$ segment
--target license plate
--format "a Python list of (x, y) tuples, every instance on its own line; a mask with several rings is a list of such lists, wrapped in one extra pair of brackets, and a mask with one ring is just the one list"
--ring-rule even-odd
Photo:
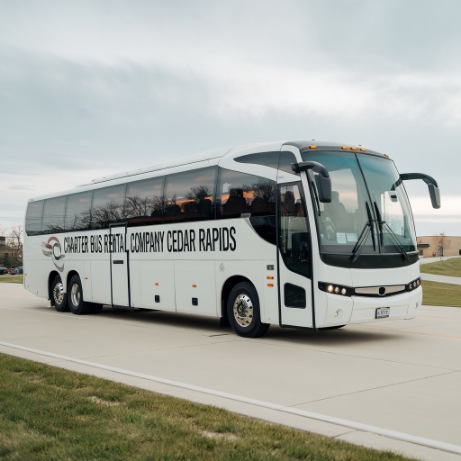
[(390, 314), (390, 309), (391, 308), (387, 307), (376, 308), (375, 318), (378, 319), (384, 318), (388, 318)]

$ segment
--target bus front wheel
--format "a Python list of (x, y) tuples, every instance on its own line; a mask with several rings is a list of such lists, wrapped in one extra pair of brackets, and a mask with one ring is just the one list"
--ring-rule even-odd
[(53, 280), (51, 288), (52, 303), (54, 304), (56, 311), (60, 312), (64, 312), (69, 310), (67, 302), (67, 298), (66, 295), (61, 278), (58, 274)]
[(250, 283), (242, 282), (234, 286), (229, 295), (227, 306), (227, 312), (230, 323), (235, 332), (240, 336), (256, 338), (264, 335), (267, 331), (270, 325), (261, 322), (260, 315), (259, 301), (257, 293), (254, 287)]
[(80, 278), (78, 275), (74, 275), (70, 280), (68, 287), (68, 305), (70, 310), (73, 314), (82, 315), (88, 313), (88, 304), (84, 302), (83, 297), (83, 292)]

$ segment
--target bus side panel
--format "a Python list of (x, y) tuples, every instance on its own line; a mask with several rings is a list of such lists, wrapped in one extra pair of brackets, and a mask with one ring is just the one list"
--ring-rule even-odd
[[(91, 301), (99, 303), (110, 304), (111, 302), (110, 268), (108, 257), (104, 258), (99, 258), (91, 261), (91, 287), (92, 297)], [(89, 293), (86, 293), (84, 287), (84, 296), (87, 301)]]
[(52, 266), (51, 263), (38, 260), (29, 259), (27, 263), (24, 264), (24, 288), (39, 297), (49, 299), (48, 283), (49, 273), (57, 270)]
[(278, 294), (277, 279), (276, 271), (268, 268), (276, 267), (275, 260), (269, 260), (267, 261), (261, 261), (261, 268), (260, 272), (262, 277), (261, 282), (263, 286), (262, 292), (258, 293), (260, 297), (261, 311), (261, 322), (266, 323), (277, 325), (279, 324)]
[(143, 257), (138, 257), (130, 260), (132, 303), (133, 307), (156, 309), (168, 311), (176, 311), (176, 303), (174, 279), (174, 261), (160, 261), (155, 259), (150, 255), (143, 255)]
[(219, 311), (216, 302), (216, 290), (214, 265), (213, 261), (189, 261), (179, 260), (175, 262), (175, 273), (177, 312), (190, 313), (213, 316), (219, 316)]
[(26, 256), (24, 259), (24, 288), (37, 296), (44, 298), (49, 299), (48, 282), (50, 273), (54, 271), (58, 273), (58, 269), (49, 258), (43, 255), (42, 248), (43, 242), (46, 242), (46, 238), (41, 236), (36, 236), (32, 237), (26, 237), (24, 245), (24, 253)]

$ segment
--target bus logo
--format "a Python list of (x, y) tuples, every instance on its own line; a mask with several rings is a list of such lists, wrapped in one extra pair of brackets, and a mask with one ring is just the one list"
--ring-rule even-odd
[(64, 263), (59, 264), (58, 261), (64, 258), (66, 256), (62, 252), (61, 245), (57, 237), (53, 236), (49, 238), (47, 242), (42, 242), (42, 251), (44, 255), (51, 258), (56, 268), (61, 272), (64, 270)]

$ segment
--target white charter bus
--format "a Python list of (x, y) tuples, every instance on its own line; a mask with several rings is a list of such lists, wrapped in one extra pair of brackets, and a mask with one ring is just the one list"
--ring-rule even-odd
[(361, 147), (324, 142), (284, 142), (222, 149), (179, 161), (100, 179), (70, 191), (30, 200), (26, 211), (24, 253), (24, 288), (49, 300), (56, 310), (82, 314), (100, 312), (103, 305), (127, 309), (151, 309), (218, 317), (242, 336), (255, 337), (263, 335), (271, 325), (317, 329), (336, 328), (353, 323), (413, 318), (422, 302), (417, 245), (413, 218), (403, 181), (421, 178), (428, 186), (433, 208), (440, 208), (439, 190), (435, 179), (420, 173), (400, 174), (389, 157)]

